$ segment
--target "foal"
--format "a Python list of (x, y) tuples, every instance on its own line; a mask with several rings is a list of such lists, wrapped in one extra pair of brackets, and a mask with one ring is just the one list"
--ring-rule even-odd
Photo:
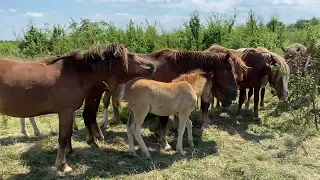
[(178, 134), (176, 149), (181, 155), (185, 155), (187, 153), (183, 151), (182, 140), (186, 124), (187, 122), (188, 138), (188, 142), (191, 147), (193, 147), (192, 127), (192, 123), (189, 117), (196, 105), (197, 99), (201, 97), (203, 101), (208, 103), (212, 101), (213, 98), (212, 93), (212, 72), (206, 73), (200, 70), (195, 70), (182, 75), (168, 83), (147, 79), (137, 78), (130, 81), (125, 84), (122, 84), (118, 90), (118, 95), (115, 103), (119, 108), (121, 101), (125, 100), (130, 110), (131, 115), (127, 124), (127, 133), (129, 145), (129, 153), (134, 156), (136, 155), (133, 136), (135, 137), (143, 153), (149, 158), (152, 158), (141, 136), (141, 127), (147, 114), (151, 113), (155, 115), (162, 116), (178, 115), (179, 119)]

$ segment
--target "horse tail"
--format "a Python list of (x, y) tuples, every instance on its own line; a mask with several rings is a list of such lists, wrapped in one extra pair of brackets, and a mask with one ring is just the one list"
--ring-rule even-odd
[(125, 102), (124, 101), (125, 94), (126, 84), (121, 84), (118, 90), (118, 94), (117, 95), (114, 99), (115, 102), (113, 103), (117, 106), (115, 107), (122, 108), (124, 107), (128, 104)]

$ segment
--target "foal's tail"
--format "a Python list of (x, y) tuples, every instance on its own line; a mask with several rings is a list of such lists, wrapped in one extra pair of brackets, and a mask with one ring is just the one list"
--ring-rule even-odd
[(116, 97), (112, 100), (114, 100), (114, 105), (115, 103), (116, 107), (121, 108), (125, 107), (127, 104), (128, 103), (124, 102), (124, 98), (125, 94), (126, 84), (121, 84), (120, 87), (119, 87), (117, 92), (118, 92)]

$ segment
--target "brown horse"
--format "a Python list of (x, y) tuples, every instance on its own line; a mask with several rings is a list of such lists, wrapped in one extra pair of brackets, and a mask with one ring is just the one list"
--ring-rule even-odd
[[(170, 82), (181, 74), (188, 72), (195, 69), (200, 69), (206, 72), (212, 71), (215, 75), (215, 81), (213, 82), (217, 88), (213, 88), (213, 92), (217, 98), (223, 102), (223, 106), (230, 106), (232, 102), (237, 96), (237, 86), (235, 80), (235, 74), (239, 77), (243, 77), (243, 69), (248, 68), (240, 59), (235, 57), (230, 53), (225, 54), (219, 53), (213, 54), (201, 51), (189, 51), (165, 49), (149, 54), (137, 54), (138, 56), (149, 60), (155, 63), (157, 67), (157, 70), (153, 76), (145, 76), (143, 77), (163, 82)], [(107, 83), (109, 86), (109, 91), (105, 93), (105, 95), (103, 99), (105, 111), (104, 116), (104, 124), (106, 128), (108, 124), (108, 115), (107, 111), (110, 101), (110, 97), (114, 95), (119, 85), (127, 82), (130, 80), (135, 78), (137, 76), (130, 76), (118, 75), (111, 77)], [(99, 104), (99, 100), (101, 97), (102, 93), (98, 93), (90, 99), (87, 98), (84, 110), (84, 121), (89, 124), (91, 123), (96, 124), (96, 114)], [(118, 108), (113, 103), (114, 119), (120, 121)], [(161, 131), (160, 139), (164, 148), (168, 145), (164, 137), (166, 131)], [(168, 121), (168, 116), (160, 116), (160, 122), (164, 122)], [(201, 117), (202, 121), (206, 122), (206, 116), (204, 113)], [(92, 135), (89, 134), (89, 141), (94, 143)], [(100, 136), (98, 132), (96, 136)], [(91, 100), (96, 99), (96, 101)]]
[(73, 118), (74, 112), (81, 107), (85, 98), (97, 88), (105, 87), (103, 81), (109, 77), (117, 73), (132, 74), (151, 74), (155, 72), (155, 65), (149, 61), (128, 52), (126, 48), (116, 44), (112, 44), (103, 49), (100, 46), (92, 48), (83, 53), (79, 51), (74, 51), (67, 55), (51, 58), (43, 61), (27, 62), (21, 62), (9, 60), (0, 60), (0, 113), (10, 116), (17, 117), (33, 117), (46, 114), (57, 113), (59, 117), (59, 142), (58, 151), (55, 164), (58, 169), (64, 171), (72, 171), (71, 167), (66, 163), (66, 153), (72, 151), (71, 141)]
[[(257, 48), (248, 48), (244, 50), (235, 50), (231, 52), (238, 51), (234, 53), (241, 53), (242, 58), (248, 67), (252, 67), (245, 76), (243, 80), (239, 82), (240, 88), (240, 92), (238, 108), (237, 113), (237, 118), (241, 119), (240, 113), (241, 107), (245, 99), (246, 91), (247, 88), (254, 88), (254, 111), (253, 115), (254, 119), (259, 119), (258, 110), (259, 96), (260, 88), (265, 84), (266, 76), (270, 85), (274, 88), (279, 99), (286, 99), (288, 95), (288, 84), (290, 73), (290, 69), (288, 65), (282, 57), (266, 49), (266, 48), (259, 47)], [(224, 47), (216, 45), (209, 48), (209, 51), (216, 52), (221, 52)], [(276, 67), (272, 69), (269, 65)], [(232, 50), (225, 48), (230, 51)]]
[[(281, 47), (284, 53), (284, 56), (283, 56), (289, 66), (291, 75), (295, 76), (297, 71), (298, 70), (303, 73), (307, 71), (311, 67), (312, 63), (311, 65), (310, 49), (303, 45), (298, 43), (294, 43), (292, 44), (286, 48)], [(267, 80), (264, 80), (260, 93), (260, 108), (264, 110), (264, 105), (265, 85), (268, 83)], [(248, 110), (249, 107), (250, 99), (253, 94), (253, 88), (250, 88), (248, 92), (247, 100), (246, 101), (245, 106)], [(276, 95), (275, 94), (274, 90), (271, 90), (271, 94)]]
[(189, 73), (184, 74), (168, 83), (156, 81), (148, 79), (138, 78), (132, 80), (120, 86), (118, 95), (115, 100), (115, 104), (120, 104), (119, 102), (125, 100), (130, 110), (130, 115), (131, 117), (127, 123), (127, 132), (129, 144), (129, 153), (134, 156), (137, 156), (134, 147), (134, 141), (133, 136), (136, 139), (142, 151), (146, 157), (151, 158), (150, 154), (146, 145), (141, 136), (141, 127), (148, 113), (160, 116), (179, 115), (178, 139), (176, 149), (183, 157), (186, 153), (183, 151), (182, 140), (186, 125), (187, 123), (188, 135), (188, 144), (193, 148), (194, 144), (192, 134), (192, 123), (189, 117), (196, 105), (197, 99), (201, 97), (204, 102), (210, 103), (212, 100), (212, 79), (215, 78), (212, 73), (205, 73), (200, 70), (195, 70)]

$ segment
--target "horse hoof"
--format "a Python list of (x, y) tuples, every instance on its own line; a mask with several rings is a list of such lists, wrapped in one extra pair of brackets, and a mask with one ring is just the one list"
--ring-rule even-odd
[(99, 147), (94, 141), (92, 142), (86, 143), (88, 144), (90, 148), (99, 148)]
[(262, 106), (261, 105), (260, 110), (265, 110), (265, 108), (266, 107)]
[(34, 132), (34, 135), (38, 137), (42, 136), (40, 132)]
[(171, 150), (171, 146), (168, 144), (167, 144), (162, 148), (166, 151), (167, 151)]
[(236, 116), (237, 121), (238, 120), (242, 120), (243, 119), (241, 115), (237, 115), (239, 116)]
[(151, 155), (149, 154), (145, 154), (145, 156), (148, 160), (152, 160)]
[(179, 154), (182, 156), (186, 156), (186, 151), (179, 151)]
[(68, 165), (66, 164), (61, 167), (61, 171), (64, 173), (68, 173), (73, 171), (73, 169)]
[(193, 141), (190, 141), (189, 144), (190, 148), (194, 149), (192, 148), (194, 148), (194, 144)]
[(246, 103), (245, 108), (246, 109), (248, 110), (249, 108), (249, 104), (247, 105)]
[(129, 151), (129, 155), (133, 157), (138, 157), (137, 153), (134, 151)]

